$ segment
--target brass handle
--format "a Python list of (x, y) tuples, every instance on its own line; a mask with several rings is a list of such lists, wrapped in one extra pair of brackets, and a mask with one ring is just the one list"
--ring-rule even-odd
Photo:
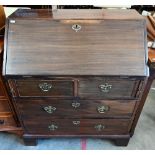
[(80, 121), (72, 121), (74, 125), (80, 125)]
[(52, 114), (56, 109), (56, 107), (50, 106), (45, 106), (47, 107), (43, 107), (43, 108), (47, 113)]
[(77, 32), (80, 30), (81, 30), (81, 26), (78, 24), (74, 24), (73, 26), (72, 24), (72, 29)]
[(56, 131), (54, 130), (58, 129), (58, 126), (54, 124), (52, 124), (48, 126), (49, 130), (52, 131)]
[(102, 92), (107, 93), (112, 89), (112, 85), (111, 85), (107, 83), (99, 85), (99, 87)]
[(0, 125), (3, 125), (5, 121), (4, 120), (0, 120)]
[(73, 102), (72, 105), (72, 107), (76, 109), (76, 108), (80, 107), (80, 103), (78, 102)]
[(42, 91), (47, 92), (52, 88), (52, 84), (45, 83), (41, 83), (40, 85), (39, 83), (39, 87)]
[(98, 105), (97, 110), (99, 113), (104, 113), (110, 110), (110, 107), (106, 105), (101, 105), (103, 106), (99, 106)]
[(101, 131), (105, 129), (105, 126), (101, 124), (97, 124), (99, 125), (95, 125), (94, 127), (97, 131)]

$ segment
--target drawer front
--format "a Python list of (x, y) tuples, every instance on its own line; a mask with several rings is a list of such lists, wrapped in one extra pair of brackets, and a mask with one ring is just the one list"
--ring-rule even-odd
[(73, 96), (73, 81), (54, 80), (53, 80), (17, 80), (16, 82), (17, 94), (21, 97), (26, 97), (30, 96), (35, 97), (39, 96), (44, 97), (62, 97)]
[(36, 120), (35, 120), (32, 118), (28, 119), (23, 121), (26, 133), (31, 134), (35, 134), (62, 135), (95, 135), (100, 134), (98, 135), (115, 134), (113, 135), (122, 134), (127, 134), (129, 130), (129, 122), (131, 122), (127, 119), (48, 119), (44, 118)]
[(10, 112), (10, 109), (8, 100), (0, 100), (0, 113), (6, 112)]
[(58, 117), (62, 118), (66, 117), (75, 118), (92, 118), (119, 117), (130, 118), (132, 115), (136, 101), (122, 100), (115, 101), (109, 100), (77, 100), (79, 101), (73, 100), (51, 100), (47, 99), (45, 100), (17, 100), (17, 105), (21, 112), (21, 114), (24, 118), (28, 116), (32, 116), (32, 115), (36, 117), (40, 116), (40, 117), (44, 116), (48, 119), (49, 118)]
[(0, 129), (4, 127), (12, 126), (16, 126), (15, 120), (14, 119), (12, 115), (13, 114), (10, 114), (6, 115), (0, 115)]
[(83, 98), (103, 98), (103, 99), (107, 98), (111, 99), (112, 98), (134, 98), (136, 94), (138, 88), (139, 80), (131, 79), (133, 78), (129, 79), (130, 78), (125, 79), (109, 77), (105, 77), (101, 78), (99, 77), (97, 78), (79, 79), (78, 87), (79, 91), (79, 96)]

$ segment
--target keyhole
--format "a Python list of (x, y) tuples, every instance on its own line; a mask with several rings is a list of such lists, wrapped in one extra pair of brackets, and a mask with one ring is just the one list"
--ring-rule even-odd
[(80, 30), (81, 28), (81, 26), (77, 24), (73, 24), (75, 25), (72, 25), (72, 29), (76, 31), (76, 32)]

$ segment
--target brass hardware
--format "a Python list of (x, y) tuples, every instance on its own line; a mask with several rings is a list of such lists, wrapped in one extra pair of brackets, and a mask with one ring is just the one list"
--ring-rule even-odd
[(75, 109), (79, 107), (80, 107), (80, 103), (78, 102), (73, 102), (72, 105), (72, 107), (76, 108)]
[(110, 107), (106, 105), (101, 105), (103, 106), (99, 106), (98, 105), (97, 110), (99, 113), (104, 113), (108, 111), (109, 111)]
[(72, 24), (72, 29), (76, 31), (77, 33), (81, 28), (82, 27), (78, 24), (74, 24), (73, 26)]
[(97, 125), (96, 124), (94, 128), (98, 131), (102, 131), (105, 127), (104, 125), (100, 124)]
[(48, 127), (50, 131), (54, 131), (59, 128), (58, 127), (58, 126), (53, 124), (49, 125)]
[(39, 83), (39, 87), (42, 91), (47, 92), (52, 88), (52, 84), (45, 83), (41, 83), (40, 85)]
[(80, 121), (72, 121), (74, 125), (80, 125)]
[(43, 108), (47, 113), (52, 114), (56, 109), (56, 107), (51, 106), (47, 106)]
[(4, 120), (0, 120), (0, 125), (3, 125), (4, 124)]
[(112, 87), (113, 86), (107, 83), (106, 83), (104, 84), (99, 85), (99, 87), (102, 92), (107, 93), (111, 90)]

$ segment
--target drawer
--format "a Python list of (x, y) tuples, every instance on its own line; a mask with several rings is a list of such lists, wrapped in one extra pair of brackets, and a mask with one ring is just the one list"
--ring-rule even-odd
[(114, 99), (122, 98), (126, 99), (127, 98), (135, 98), (137, 92), (139, 81), (140, 80), (135, 80), (135, 78), (127, 78), (127, 79), (111, 77), (98, 77), (94, 78), (89, 78), (85, 79), (83, 78), (79, 79), (78, 85), (79, 95), (82, 98), (101, 98), (105, 99), (110, 98), (108, 99), (116, 98)]
[(48, 119), (44, 118), (35, 120), (32, 118), (30, 119), (24, 120), (23, 123), (26, 133), (31, 134), (42, 134), (47, 135), (45, 134), (52, 135), (95, 135), (99, 134), (100, 135), (115, 134), (113, 135), (122, 134), (127, 134), (129, 131), (129, 124), (130, 120), (126, 119)]
[(73, 87), (74, 89), (73, 81), (57, 80), (16, 80), (16, 84), (17, 94), (21, 97), (39, 97), (37, 96), (46, 97), (62, 97), (73, 96)]
[(10, 112), (9, 101), (7, 100), (0, 100), (0, 113), (5, 112)]
[(119, 117), (130, 118), (132, 115), (134, 108), (136, 102), (131, 100), (119, 100), (115, 101), (111, 100), (77, 100), (79, 101), (73, 100), (58, 100), (54, 99), (50, 100), (51, 99), (37, 100), (22, 100), (22, 99), (16, 101), (17, 105), (20, 110), (21, 114), (23, 118), (30, 116), (40, 117), (44, 116), (48, 119), (49, 118), (58, 117), (62, 118), (66, 117), (75, 118), (102, 118), (109, 117), (107, 118), (114, 117)]
[(0, 129), (4, 127), (12, 126), (16, 126), (15, 120), (14, 119), (12, 115), (13, 114), (9, 114), (5, 115), (0, 115)]

